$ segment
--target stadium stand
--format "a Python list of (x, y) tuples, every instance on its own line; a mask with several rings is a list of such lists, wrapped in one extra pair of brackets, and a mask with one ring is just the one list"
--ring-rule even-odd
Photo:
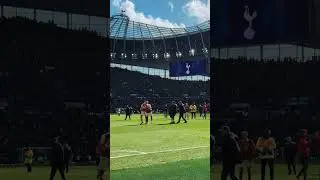
[(112, 105), (111, 109), (114, 109), (118, 107), (123, 107), (127, 104), (133, 104), (139, 106), (141, 102), (141, 98), (143, 99), (147, 99), (152, 102), (157, 109), (161, 109), (166, 104), (170, 104), (174, 99), (175, 101), (180, 100), (189, 101), (190, 103), (195, 102), (199, 104), (209, 99), (208, 89), (209, 85), (209, 81), (204, 82), (194, 81), (183, 81), (173, 80), (162, 78), (158, 76), (152, 76), (144, 74), (138, 72), (134, 72), (118, 68), (111, 68), (111, 83)]
[[(13, 152), (8, 161), (13, 163), (21, 161), (18, 156), (21, 152), (20, 148), (24, 148), (27, 144), (33, 147), (50, 147), (54, 136), (59, 135), (68, 139), (76, 155), (86, 160), (88, 154), (95, 158), (95, 149), (98, 135), (106, 128), (105, 115), (105, 90), (100, 83), (105, 80), (104, 68), (106, 63), (105, 46), (107, 41), (105, 37), (98, 36), (97, 32), (86, 30), (72, 30), (59, 27), (52, 21), (48, 23), (39, 22), (22, 17), (2, 18), (1, 20), (0, 33), (0, 52), (2, 61), (0, 66), (1, 86), (1, 108), (0, 135), (2, 148), (6, 148), (5, 152)], [(43, 155), (49, 158), (46, 151)], [(14, 150), (18, 148), (18, 153)]]
[[(190, 103), (195, 102), (199, 104), (209, 100), (209, 76), (187, 77), (169, 77), (169, 63), (174, 60), (181, 61), (204, 59), (208, 58), (208, 50), (210, 46), (209, 35), (210, 37), (210, 22), (208, 21), (195, 26), (183, 28), (169, 28), (156, 26), (132, 21), (123, 13), (115, 15), (110, 18), (110, 39), (111, 57), (112, 63), (110, 76), (111, 94), (111, 106), (110, 110), (114, 113), (116, 108), (123, 108), (128, 104), (137, 110), (143, 100), (149, 100), (156, 111), (161, 111), (165, 105), (174, 101), (182, 100)], [(123, 69), (122, 65), (128, 67)]]
[[(312, 139), (312, 134), (319, 130), (319, 123), (317, 120), (319, 117), (319, 88), (317, 84), (319, 73), (318, 69), (320, 64), (317, 56), (304, 61), (290, 57), (286, 57), (282, 60), (265, 59), (261, 61), (256, 59), (248, 59), (244, 57), (239, 58), (215, 59), (212, 63), (220, 68), (214, 68), (216, 77), (212, 77), (212, 91), (214, 91), (214, 100), (212, 112), (215, 114), (211, 129), (211, 134), (219, 134), (218, 130), (221, 126), (226, 124), (230, 125), (233, 131), (237, 134), (244, 130), (249, 130), (250, 136), (255, 139), (263, 134), (260, 133), (267, 127), (272, 129), (272, 134), (277, 141), (279, 154), (281, 158), (281, 151), (285, 137), (290, 136), (294, 138), (300, 129), (304, 128), (308, 129)], [(245, 117), (245, 112), (248, 113)]]

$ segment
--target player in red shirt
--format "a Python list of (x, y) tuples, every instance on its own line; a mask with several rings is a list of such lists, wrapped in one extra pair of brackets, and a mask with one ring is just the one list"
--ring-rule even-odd
[(109, 163), (110, 165), (109, 159), (110, 155), (109, 153), (110, 135), (109, 133), (105, 133), (101, 135), (98, 147), (100, 156), (100, 159), (98, 169), (97, 180), (104, 180), (109, 179)]
[(313, 142), (314, 150), (315, 154), (316, 152), (316, 157), (319, 158), (320, 156), (320, 133), (318, 130), (315, 134)]
[(308, 132), (306, 129), (302, 129), (300, 134), (297, 140), (297, 152), (299, 160), (302, 166), (302, 167), (297, 176), (296, 175), (297, 180), (299, 180), (301, 175), (303, 174), (304, 178), (304, 180), (308, 180), (307, 179), (308, 161), (310, 156), (310, 144), (308, 138)]
[(140, 114), (141, 124), (140, 125), (144, 124), (143, 123), (143, 117), (146, 117), (146, 111), (145, 113), (147, 106), (147, 105), (146, 101), (142, 103), (140, 107)]
[(149, 102), (150, 110), (150, 114), (151, 122), (152, 124), (153, 116), (153, 111), (152, 106)]
[(246, 168), (248, 175), (248, 180), (251, 180), (251, 175), (252, 177), (251, 171), (252, 161), (254, 157), (255, 148), (255, 144), (252, 140), (248, 138), (248, 133), (247, 131), (243, 131), (241, 134), (241, 139), (239, 140), (240, 152), (240, 159), (242, 163), (240, 165), (240, 171), (239, 180), (242, 180), (243, 178), (243, 174), (244, 168)]

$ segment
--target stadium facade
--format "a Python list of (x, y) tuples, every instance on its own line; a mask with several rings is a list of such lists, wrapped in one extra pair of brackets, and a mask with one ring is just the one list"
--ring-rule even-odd
[[(210, 21), (207, 21), (195, 26), (182, 28), (170, 28), (157, 26), (133, 21), (123, 13), (114, 15), (110, 19), (109, 29), (110, 45), (111, 67), (117, 67), (133, 71), (137, 71), (146, 74), (153, 75), (176, 80), (199, 80), (206, 81), (211, 78), (207, 76), (169, 77), (169, 63), (172, 61), (178, 61), (191, 60), (199, 58), (206, 58), (209, 65), (210, 36)], [(207, 71), (209, 75), (209, 66), (208, 64)]]
[(93, 4), (91, 1), (85, 0), (72, 0), (68, 1), (60, 0), (49, 0), (45, 1), (39, 0), (13, 0), (15, 1), (9, 0), (0, 0), (0, 5), (3, 6), (8, 6), (20, 8), (34, 9), (50, 11), (54, 11), (66, 13), (71, 14), (79, 14), (93, 16), (101, 17), (105, 17), (109, 16), (105, 13), (108, 12), (108, 2), (104, 0), (96, 0)]
[(11, 4), (7, 3), (5, 4), (1, 4), (0, 13), (1, 17), (9, 18), (12, 17), (23, 17), (40, 22), (48, 23), (50, 21), (59, 26), (59, 27), (76, 30), (85, 29), (95, 31), (100, 35), (106, 37), (107, 35), (107, 17), (101, 13), (94, 13), (90, 11), (86, 10), (66, 10), (66, 7), (56, 8), (52, 8), (48, 5), (31, 4), (23, 6), (25, 4)]

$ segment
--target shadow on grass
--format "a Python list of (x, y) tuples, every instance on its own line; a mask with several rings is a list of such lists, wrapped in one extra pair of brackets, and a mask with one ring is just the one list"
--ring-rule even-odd
[(144, 123), (143, 125), (137, 124), (134, 124), (130, 125), (124, 125), (127, 126), (141, 126), (145, 125)]

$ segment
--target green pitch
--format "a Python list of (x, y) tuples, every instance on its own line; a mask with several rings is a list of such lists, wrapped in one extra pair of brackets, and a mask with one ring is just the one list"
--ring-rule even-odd
[[(294, 180), (296, 179), (294, 175), (290, 175), (289, 177), (288, 173), (287, 166), (283, 164), (276, 164), (274, 168), (275, 172), (275, 180)], [(310, 165), (308, 172), (308, 176), (309, 176), (308, 180), (320, 180), (320, 166), (318, 165)], [(213, 166), (212, 171), (212, 175), (211, 179), (214, 180), (218, 180), (222, 177), (220, 177), (221, 173), (221, 166), (219, 165), (215, 166)], [(259, 164), (255, 164), (253, 167), (252, 172), (252, 180), (260, 180), (261, 175), (260, 172), (260, 166)], [(266, 180), (270, 179), (269, 176), (269, 170), (270, 169), (266, 168)], [(245, 170), (244, 173), (243, 179), (246, 180), (247, 180), (247, 175)], [(236, 174), (237, 177), (239, 177), (239, 169), (237, 169)], [(300, 166), (297, 166), (297, 171), (299, 171), (300, 170)], [(299, 179), (303, 180), (303, 176)]]
[[(45, 180), (49, 179), (50, 169), (49, 167), (35, 167), (33, 168), (33, 172), (31, 174), (27, 174), (25, 168), (20, 167), (18, 168), (0, 168), (0, 179), (3, 180)], [(87, 180), (92, 179), (94, 180), (96, 176), (96, 167), (92, 166), (88, 167), (73, 167), (70, 171), (66, 176), (67, 180)], [(60, 175), (61, 174), (57, 173), (55, 179), (56, 180), (61, 180)]]
[(140, 115), (133, 115), (131, 120), (124, 121), (125, 116), (111, 115), (111, 168), (111, 179), (114, 180), (176, 180), (176, 179), (191, 180), (195, 179), (200, 180), (208, 180), (210, 175), (210, 167), (209, 163), (210, 148), (209, 150), (210, 142), (209, 136), (210, 130), (210, 121), (199, 118), (195, 120), (189, 120), (186, 124), (184, 123), (169, 125), (170, 120), (163, 117), (164, 116), (155, 114), (153, 118), (153, 123), (146, 125), (140, 125)]

